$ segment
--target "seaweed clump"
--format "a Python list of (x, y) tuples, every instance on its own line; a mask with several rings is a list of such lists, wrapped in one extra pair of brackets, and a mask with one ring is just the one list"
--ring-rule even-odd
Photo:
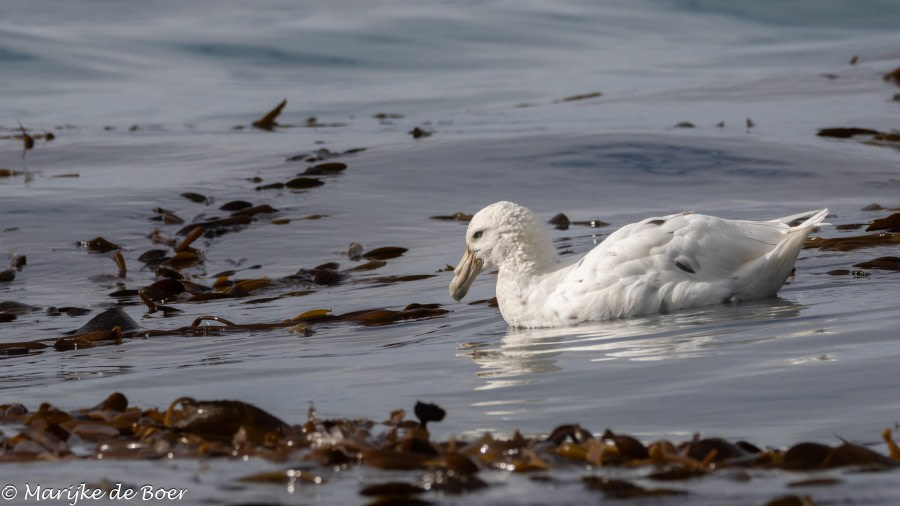
[[(561, 425), (543, 436), (525, 436), (517, 432), (503, 439), (486, 432), (476, 439), (435, 441), (427, 426), (441, 421), (448, 413), (437, 405), (418, 402), (413, 410), (417, 420), (407, 419), (405, 409), (394, 410), (382, 423), (363, 419), (320, 419), (311, 405), (304, 420), (294, 425), (252, 404), (236, 400), (199, 400), (188, 397), (177, 398), (165, 409), (131, 406), (125, 395), (116, 392), (94, 407), (66, 411), (44, 402), (34, 412), (21, 404), (0, 404), (0, 423), (21, 426), (18, 434), (0, 439), (0, 462), (124, 459), (262, 458), (278, 464), (280, 468), (238, 478), (247, 483), (286, 483), (323, 484), (342, 470), (358, 465), (381, 470), (415, 472), (416, 479), (400, 479), (363, 483), (359, 494), (385, 501), (407, 501), (434, 491), (452, 495), (490, 487), (484, 476), (493, 472), (537, 474), (551, 469), (576, 473), (587, 490), (597, 490), (609, 498), (625, 498), (690, 494), (684, 483), (716, 473), (760, 469), (809, 472), (842, 468), (869, 471), (896, 470), (900, 464), (900, 451), (889, 428), (881, 434), (888, 450), (887, 455), (845, 440), (838, 446), (803, 441), (786, 449), (764, 449), (748, 442), (696, 436), (681, 443), (661, 439), (646, 444), (632, 436), (607, 430), (598, 435), (576, 424)], [(634, 479), (652, 483), (664, 482), (666, 486), (646, 485), (622, 478), (616, 470), (627, 469), (641, 473)], [(833, 477), (812, 478), (817, 486), (841, 483)]]

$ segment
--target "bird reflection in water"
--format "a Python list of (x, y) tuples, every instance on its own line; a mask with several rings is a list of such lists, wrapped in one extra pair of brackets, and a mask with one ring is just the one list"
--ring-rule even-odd
[(530, 382), (529, 376), (564, 371), (570, 360), (598, 362), (620, 360), (645, 361), (682, 359), (720, 353), (724, 348), (793, 336), (791, 326), (784, 324), (783, 319), (797, 317), (806, 306), (780, 298), (776, 298), (724, 307), (711, 307), (671, 314), (584, 324), (572, 327), (533, 329), (508, 329), (497, 348), (488, 347), (483, 343), (477, 343), (464, 352), (482, 367), (476, 374), (488, 382), (478, 390), (506, 387)]

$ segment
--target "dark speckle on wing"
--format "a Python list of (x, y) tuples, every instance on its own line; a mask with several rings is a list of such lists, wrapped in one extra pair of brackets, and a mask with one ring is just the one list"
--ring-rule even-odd
[(691, 273), (695, 273), (694, 269), (687, 265), (677, 260), (674, 261), (675, 265), (680, 269), (686, 272)]

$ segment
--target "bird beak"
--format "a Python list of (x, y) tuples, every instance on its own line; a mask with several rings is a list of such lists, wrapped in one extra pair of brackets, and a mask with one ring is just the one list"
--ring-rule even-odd
[(459, 301), (467, 294), (474, 280), (481, 271), (484, 263), (482, 259), (477, 258), (474, 253), (467, 247), (466, 252), (458, 265), (454, 271), (454, 276), (449, 286), (450, 293), (453, 299)]

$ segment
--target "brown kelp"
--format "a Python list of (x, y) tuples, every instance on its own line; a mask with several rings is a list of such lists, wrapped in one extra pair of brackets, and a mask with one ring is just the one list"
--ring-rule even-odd
[[(243, 483), (320, 485), (339, 477), (337, 472), (354, 466), (398, 473), (394, 479), (379, 473), (376, 480), (364, 479), (358, 494), (392, 503), (406, 503), (423, 495), (468, 493), (492, 486), (485, 478), (492, 473), (528, 474), (540, 479), (548, 471), (573, 475), (588, 489), (613, 499), (691, 494), (692, 484), (709, 476), (764, 470), (789, 473), (803, 472), (806, 479), (790, 481), (789, 487), (812, 486), (825, 487), (843, 482), (832, 474), (814, 474), (839, 468), (857, 472), (896, 471), (900, 465), (900, 451), (889, 428), (881, 434), (887, 454), (845, 440), (836, 445), (804, 441), (783, 449), (765, 448), (748, 442), (696, 435), (682, 442), (661, 439), (646, 443), (630, 435), (608, 429), (598, 434), (576, 424), (562, 424), (544, 435), (527, 436), (517, 432), (503, 438), (489, 432), (463, 439), (454, 437), (441, 441), (433, 439), (428, 426), (444, 419), (446, 411), (433, 403), (417, 402), (413, 410), (416, 420), (407, 419), (405, 409), (392, 410), (384, 422), (362, 419), (321, 419), (311, 405), (305, 419), (293, 424), (254, 405), (238, 400), (201, 400), (182, 395), (163, 408), (133, 406), (122, 393), (114, 392), (96, 406), (67, 411), (44, 402), (33, 411), (21, 404), (0, 404), (0, 421), (16, 431), (0, 439), (0, 462), (12, 463), (107, 459), (133, 460), (218, 458), (240, 460), (252, 457), (271, 461), (277, 468), (238, 477)], [(769, 504), (790, 504), (785, 496), (775, 497)], [(627, 480), (618, 470), (629, 469)]]

